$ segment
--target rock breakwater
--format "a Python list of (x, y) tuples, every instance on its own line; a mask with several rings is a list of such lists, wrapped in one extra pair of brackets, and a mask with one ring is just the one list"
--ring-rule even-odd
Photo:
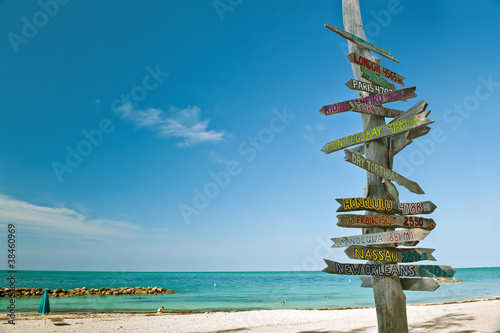
[[(87, 289), (85, 286), (81, 288), (78, 288), (67, 290), (61, 288), (57, 288), (53, 290), (48, 289), (48, 295), (52, 297), (62, 297), (85, 296), (107, 296), (130, 295), (164, 294), (169, 294), (176, 293), (176, 291), (157, 287), (132, 287), (110, 288), (103, 287), (98, 289), (96, 288)], [(20, 288), (15, 290), (15, 297), (41, 297), (45, 290), (41, 288)], [(12, 290), (8, 288), (0, 288), (0, 297), (12, 297)]]

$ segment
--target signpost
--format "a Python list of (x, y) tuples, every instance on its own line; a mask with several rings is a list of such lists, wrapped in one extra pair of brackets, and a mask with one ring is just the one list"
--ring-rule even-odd
[(350, 53), (346, 56), (349, 60), (352, 63), (371, 70), (379, 75), (383, 76), (392, 81), (402, 86), (405, 86), (403, 82), (404, 77), (376, 63), (353, 52), (354, 53)]
[(409, 180), (401, 175), (370, 160), (360, 155), (357, 155), (346, 149), (344, 152), (346, 153), (345, 160), (360, 167), (365, 170), (392, 181), (396, 182), (400, 185), (405, 187), (414, 193), (419, 194), (425, 194), (418, 184), (414, 182)]
[(322, 271), (333, 274), (354, 275), (394, 276), (417, 277), (452, 277), (456, 272), (451, 266), (429, 265), (415, 265), (411, 264), (407, 265), (383, 264), (361, 264), (341, 263), (325, 259), (324, 260), (328, 266)]
[(357, 102), (351, 102), (353, 101), (349, 102), (352, 108), (351, 111), (382, 116), (387, 117), (396, 117), (403, 113), (405, 111), (401, 111), (382, 107), (377, 105), (373, 105), (365, 103)]
[(415, 215), (420, 214), (430, 214), (436, 209), (436, 205), (429, 201), (414, 203), (399, 203), (395, 201), (386, 199), (381, 199), (363, 198), (357, 197), (359, 198), (346, 198), (336, 199), (336, 201), (342, 205), (337, 210), (337, 212), (345, 212), (363, 210), (387, 214)]
[(377, 94), (390, 92), (394, 90), (392, 89), (386, 88), (382, 86), (369, 82), (359, 81), (354, 79), (350, 79), (346, 84), (347, 87), (353, 90), (364, 91), (370, 93), (377, 93)]
[(436, 259), (431, 255), (434, 249), (420, 248), (398, 248), (357, 246), (349, 246), (344, 251), (347, 256), (351, 259), (367, 260), (383, 262), (400, 262), (405, 263), (426, 260), (430, 260), (435, 261)]
[[(434, 291), (439, 288), (439, 284), (435, 280), (431, 278), (400, 278), (401, 285), (403, 290), (424, 291)], [(363, 277), (359, 276), (362, 281), (361, 287), (373, 287), (372, 281), (372, 277)]]
[(356, 228), (397, 228), (395, 227), (404, 228), (419, 228), (427, 230), (433, 230), (436, 225), (433, 219), (413, 216), (380, 215), (370, 215), (341, 214), (337, 215), (338, 220), (337, 226), (341, 227)]
[(367, 68), (362, 67), (361, 70), (361, 77), (362, 77), (369, 81), (373, 83), (384, 87), (388, 89), (394, 90), (396, 89), (394, 85), (390, 83), (386, 80), (380, 76), (378, 74)]
[(326, 24), (325, 23), (325, 27), (334, 32), (354, 43), (359, 45), (362, 47), (374, 52), (394, 61), (400, 63), (390, 52), (367, 41), (350, 33), (330, 25)]
[(419, 241), (425, 238), (430, 232), (426, 230), (420, 229), (415, 229), (411, 230), (404, 230), (392, 231), (359, 235), (342, 237), (336, 237), (331, 239), (334, 243), (331, 247), (346, 247), (352, 245), (373, 245), (388, 244), (401, 243), (413, 241)]

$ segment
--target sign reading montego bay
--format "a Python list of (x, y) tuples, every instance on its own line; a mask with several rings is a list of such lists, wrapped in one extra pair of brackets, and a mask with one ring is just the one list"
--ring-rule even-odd
[(426, 230), (420, 229), (414, 229), (412, 230), (402, 230), (360, 235), (342, 237), (330, 238), (334, 243), (331, 247), (346, 247), (352, 245), (371, 245), (390, 244), (408, 242), (419, 241), (425, 238), (430, 232)]
[(350, 102), (351, 107), (352, 107), (351, 111), (369, 114), (377, 115), (387, 117), (396, 117), (405, 112), (401, 111), (382, 107), (377, 105), (373, 105), (365, 103), (355, 102)]
[(365, 170), (370, 172), (376, 175), (398, 183), (400, 185), (405, 187), (414, 193), (419, 194), (425, 194), (418, 184), (414, 182), (409, 180), (401, 175), (370, 160), (359, 155), (355, 154), (349, 150), (345, 150), (345, 160), (360, 167)]
[(435, 228), (436, 224), (433, 219), (411, 216), (380, 215), (366, 215), (344, 214), (337, 215), (338, 220), (337, 226), (341, 227), (356, 228), (391, 228), (395, 227), (404, 228), (419, 228), (427, 230), (432, 230)]
[(422, 248), (391, 248), (356, 246), (350, 246), (344, 251), (350, 259), (353, 259), (378, 261), (393, 262), (404, 262), (402, 263), (414, 262), (424, 260), (437, 260), (431, 255), (434, 249)]
[(377, 93), (377, 94), (390, 92), (394, 90), (387, 88), (386, 88), (382, 86), (368, 82), (358, 81), (360, 80), (350, 79), (346, 84), (346, 86), (352, 90), (363, 91), (370, 93)]
[(336, 199), (336, 201), (342, 205), (336, 210), (339, 212), (358, 211), (363, 210), (389, 214), (415, 215), (418, 214), (430, 214), (436, 209), (436, 205), (429, 201), (414, 203), (399, 203), (395, 201), (384, 199), (376, 199), (359, 197), (357, 198), (348, 198)]
[(354, 43), (358, 45), (383, 56), (394, 61), (399, 63), (399, 61), (388, 51), (365, 40), (350, 33), (336, 27), (326, 24), (325, 23), (325, 27), (334, 32)]
[(383, 76), (392, 81), (402, 86), (404, 86), (403, 80), (406, 78), (378, 64), (355, 53), (351, 53), (346, 56), (349, 60), (352, 63), (371, 70), (379, 75)]
[(455, 270), (451, 266), (429, 265), (406, 265), (384, 264), (358, 264), (340, 263), (326, 259), (323, 260), (327, 263), (327, 268), (323, 269), (323, 272), (334, 274), (361, 275), (390, 276), (421, 277), (451, 277), (455, 274)]
[[(388, 124), (383, 125), (368, 129), (362, 132), (344, 137), (328, 143), (320, 150), (327, 154), (358, 144), (367, 142), (400, 133), (408, 131), (414, 128), (427, 125), (433, 123), (434, 121), (426, 118), (430, 111), (425, 112), (417, 115), (413, 118), (409, 120), (403, 119), (399, 121), (394, 121)], [(404, 112), (402, 115), (398, 116), (395, 120), (403, 116), (404, 116)]]
[(323, 106), (319, 112), (326, 115), (335, 114), (343, 112), (350, 111), (352, 107), (351, 108), (350, 102), (354, 102), (365, 103), (373, 105), (378, 105), (391, 102), (398, 101), (405, 99), (412, 98), (417, 96), (415, 93), (416, 87), (407, 88), (391, 92), (373, 95), (365, 97), (342, 102)]

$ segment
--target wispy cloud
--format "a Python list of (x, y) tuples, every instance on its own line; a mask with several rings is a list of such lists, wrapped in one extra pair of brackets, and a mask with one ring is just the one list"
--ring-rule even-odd
[(183, 140), (177, 145), (184, 146), (191, 146), (197, 144), (208, 142), (218, 142), (224, 139), (225, 133), (222, 131), (208, 130), (209, 119), (202, 120), (200, 115), (201, 111), (199, 107), (193, 106), (189, 106), (185, 109), (179, 109), (171, 106), (169, 116), (164, 115), (164, 111), (152, 108), (144, 110), (135, 109), (129, 104), (124, 104), (115, 110), (122, 118), (127, 119), (133, 123), (138, 127), (149, 127), (158, 133), (159, 136), (167, 138), (177, 138)]

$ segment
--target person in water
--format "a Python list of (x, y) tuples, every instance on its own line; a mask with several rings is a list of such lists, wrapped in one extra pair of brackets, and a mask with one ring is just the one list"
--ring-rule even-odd
[(162, 313), (164, 309), (164, 306), (161, 306), (157, 311), (158, 313)]

